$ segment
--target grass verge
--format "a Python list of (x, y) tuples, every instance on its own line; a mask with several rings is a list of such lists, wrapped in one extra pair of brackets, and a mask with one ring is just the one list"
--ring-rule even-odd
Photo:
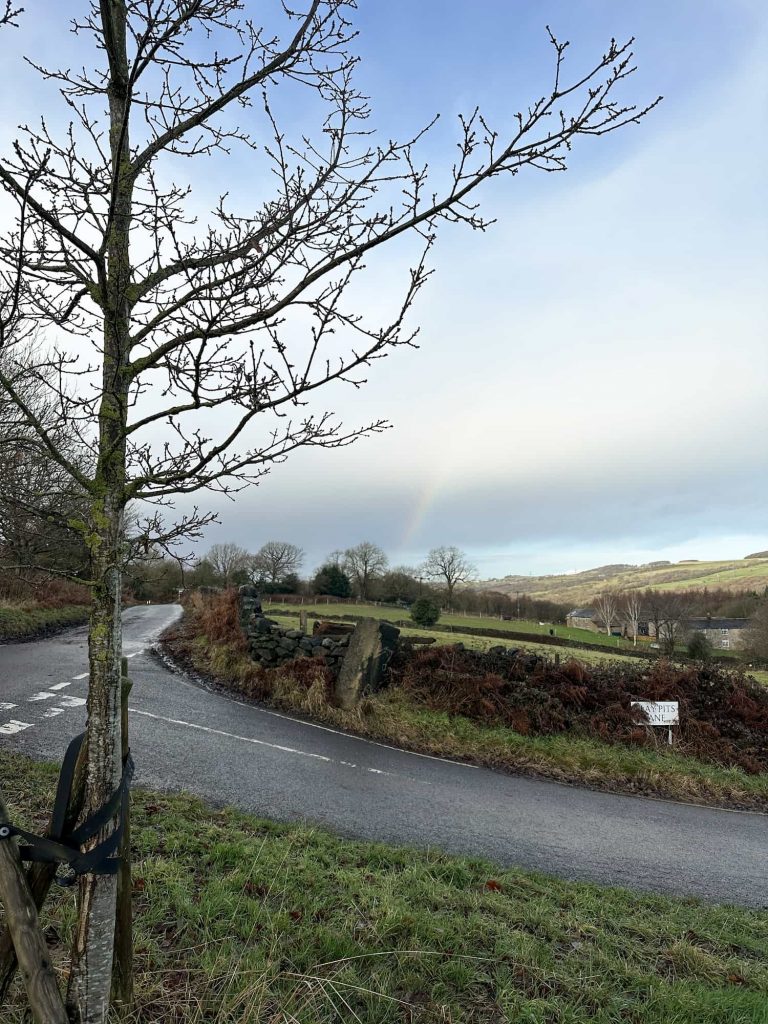
[[(281, 826), (230, 810), (213, 810), (190, 796), (135, 792), (133, 798), (134, 892), (137, 1004), (133, 1024), (434, 1024), (764, 1024), (768, 1018), (768, 914), (560, 881), (532, 873), (498, 868), (479, 860), (343, 840), (303, 826)], [(10, 806), (25, 809), (25, 824), (41, 825), (52, 799), (56, 770), (0, 750), (0, 775)], [(43, 919), (57, 970), (63, 975), (75, 915), (72, 891), (58, 890)], [(25, 1019), (18, 987), (2, 1014), (3, 1024), (20, 1024)]]
[(89, 610), (87, 606), (75, 605), (65, 605), (53, 608), (40, 607), (33, 604), (25, 605), (3, 604), (0, 608), (0, 641), (37, 639), (69, 627), (83, 624), (88, 621)]
[[(354, 711), (344, 712), (326, 702), (322, 686), (306, 688), (292, 680), (289, 670), (273, 672), (270, 705), (304, 715), (346, 731), (419, 752), (465, 760), (513, 773), (540, 777), (612, 792), (623, 792), (728, 807), (768, 811), (768, 774), (750, 775), (740, 769), (722, 767), (690, 757), (659, 742), (658, 748), (633, 748), (565, 735), (547, 736), (525, 736), (505, 727), (486, 726), (461, 716), (453, 716), (418, 705), (405, 692), (392, 688), (364, 699)], [(248, 655), (227, 644), (215, 642), (182, 625), (173, 629), (165, 646), (171, 657), (226, 688), (247, 696), (256, 668)]]

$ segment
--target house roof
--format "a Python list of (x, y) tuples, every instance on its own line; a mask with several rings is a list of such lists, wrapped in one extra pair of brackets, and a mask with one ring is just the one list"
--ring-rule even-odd
[(595, 610), (592, 608), (581, 608), (579, 609), (575, 609), (570, 612), (568, 617), (593, 619), (596, 614)]
[(704, 617), (697, 617), (689, 620), (689, 627), (694, 630), (719, 629), (745, 629), (749, 621), (747, 618), (726, 618)]

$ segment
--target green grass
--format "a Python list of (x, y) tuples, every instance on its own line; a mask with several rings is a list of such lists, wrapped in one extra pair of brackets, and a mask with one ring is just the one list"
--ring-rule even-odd
[[(480, 860), (344, 840), (310, 827), (278, 825), (229, 810), (213, 810), (190, 796), (135, 792), (133, 802), (135, 944), (137, 973), (137, 1024), (496, 1024), (765, 1024), (768, 1019), (768, 914), (555, 880), (533, 873), (499, 868)], [(34, 809), (39, 822), (52, 797), (54, 771), (0, 751), (0, 770), (10, 805)], [(57, 968), (62, 973), (75, 915), (72, 891), (55, 890), (55, 902), (44, 917)], [(22, 1024), (19, 990), (3, 1012), (3, 1024)]]
[[(289, 670), (272, 674), (271, 705), (302, 714), (338, 728), (419, 752), (470, 761), (517, 774), (533, 775), (610, 791), (622, 791), (709, 804), (768, 811), (768, 772), (752, 776), (737, 768), (726, 768), (689, 757), (682, 751), (670, 748), (660, 739), (656, 748), (636, 748), (563, 734), (556, 736), (525, 736), (505, 727), (490, 727), (459, 716), (453, 716), (424, 707), (402, 690), (389, 689), (365, 698), (355, 710), (344, 712), (330, 705), (319, 690), (303, 688), (292, 683)], [(245, 694), (255, 667), (249, 656), (199, 634), (185, 642), (186, 652), (196, 669)]]
[[(399, 627), (403, 636), (423, 636), (434, 637), (437, 644), (447, 644), (460, 642), (469, 649), (483, 651), (501, 644), (517, 647), (523, 650), (551, 658), (558, 652), (563, 660), (575, 659), (586, 664), (600, 664), (619, 660), (610, 650), (602, 651), (585, 650), (581, 648), (569, 649), (525, 640), (519, 641), (510, 630), (509, 640), (492, 637), (475, 636), (461, 633), (450, 634), (427, 627), (414, 626)], [(282, 625), (296, 627), (296, 615), (287, 614), (282, 610), (276, 611), (265, 607), (265, 612), (269, 617)], [(324, 617), (322, 613), (315, 615), (308, 612), (308, 628), (311, 633), (313, 623)], [(620, 655), (621, 663), (628, 661), (634, 663), (647, 660), (626, 655)], [(381, 613), (384, 609), (374, 606), (359, 606), (372, 609), (372, 614), (376, 612)], [(338, 616), (348, 613), (337, 612)], [(361, 611), (356, 614), (366, 614)], [(378, 613), (377, 618), (383, 617)]]
[(67, 605), (56, 608), (47, 608), (34, 605), (18, 605), (7, 603), (0, 607), (0, 641), (11, 639), (27, 639), (70, 626), (84, 624), (88, 619), (88, 610), (87, 606)]
[[(496, 617), (463, 615), (453, 613), (441, 615), (438, 625), (461, 629), (492, 629), (510, 633), (528, 633), (548, 636), (551, 628), (555, 637), (560, 639), (626, 650), (632, 650), (632, 641), (586, 630), (548, 623), (542, 624), (533, 620), (503, 620)], [(345, 603), (325, 605), (321, 601), (293, 607), (289, 610), (294, 613), (300, 609), (318, 617), (351, 615), (373, 617), (395, 622), (409, 620), (409, 612), (405, 609), (399, 609), (386, 605)], [(265, 613), (273, 617), (281, 611), (289, 611), (281, 603), (271, 604), (265, 598), (264, 607)]]

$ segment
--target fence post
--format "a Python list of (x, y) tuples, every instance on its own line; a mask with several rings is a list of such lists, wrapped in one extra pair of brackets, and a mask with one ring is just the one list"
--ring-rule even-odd
[[(56, 865), (48, 863), (35, 863), (30, 866), (26, 873), (27, 884), (38, 912), (42, 909), (56, 873)], [(18, 960), (10, 932), (7, 925), (0, 935), (0, 1007), (4, 1003), (18, 966)], [(76, 823), (82, 809), (85, 779), (86, 755), (86, 746), (84, 743), (76, 764), (72, 792), (65, 819), (65, 828), (72, 828)]]
[[(133, 951), (130, 808), (130, 797), (119, 852), (119, 864), (117, 878), (117, 904), (113, 959), (112, 1000), (124, 1014), (129, 1012), (133, 1002)], [(121, 663), (121, 749), (123, 761), (127, 756), (129, 748), (128, 733), (128, 698), (133, 684), (127, 676), (128, 668), (127, 658), (123, 657)]]
[[(37, 1024), (67, 1024), (68, 1018), (51, 963), (43, 933), (40, 927), (37, 910), (25, 877), (14, 841), (3, 837), (0, 841), (0, 896), (8, 929), (12, 938), (32, 1013)], [(8, 825), (9, 819), (4, 802), (0, 795), (0, 828)]]

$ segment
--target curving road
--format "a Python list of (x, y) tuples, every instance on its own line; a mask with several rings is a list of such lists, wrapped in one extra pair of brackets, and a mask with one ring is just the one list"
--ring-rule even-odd
[[(131, 660), (131, 740), (139, 784), (160, 789), (191, 791), (216, 804), (227, 804), (278, 820), (305, 820), (327, 826), (344, 835), (481, 856), (499, 863), (537, 869), (560, 877), (768, 908), (768, 816), (601, 793), (512, 776), (398, 750), (293, 719), (210, 692), (164, 667), (149, 651), (155, 638), (181, 611), (176, 605), (129, 608), (124, 614), (124, 652)], [(0, 646), (0, 743), (35, 758), (60, 760), (69, 738), (84, 726), (87, 653), (84, 628), (42, 642)], [(13, 779), (2, 780), (8, 796), (13, 800)]]

